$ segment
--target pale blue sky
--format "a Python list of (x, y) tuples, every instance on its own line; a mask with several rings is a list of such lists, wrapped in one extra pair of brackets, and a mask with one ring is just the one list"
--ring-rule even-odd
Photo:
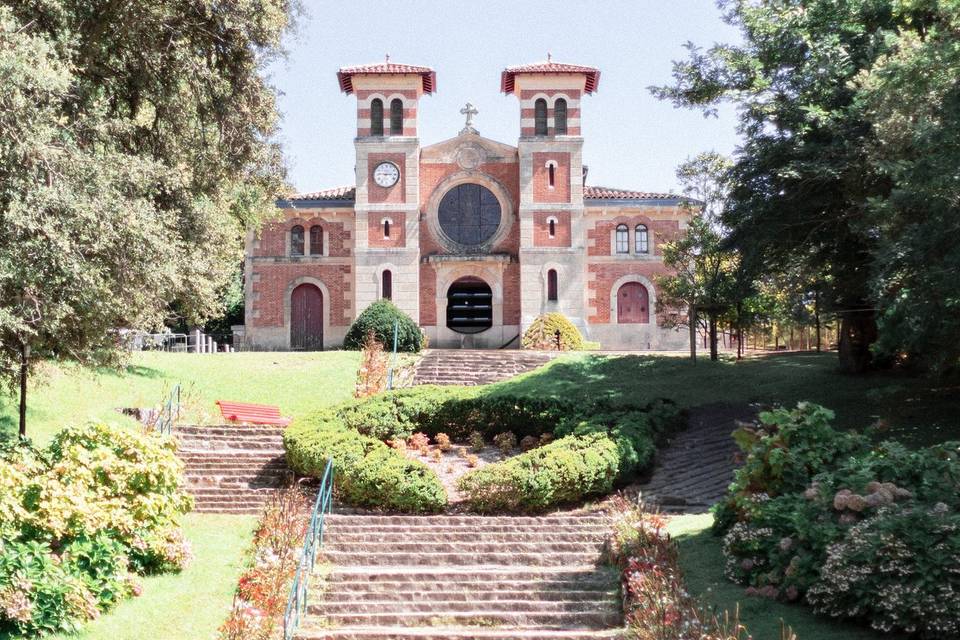
[(719, 118), (704, 119), (700, 112), (677, 109), (650, 96), (647, 86), (670, 82), (671, 60), (684, 57), (683, 43), (689, 40), (701, 45), (738, 40), (738, 32), (722, 22), (712, 0), (529, 1), (475, 0), (471, 2), (431, 0), (394, 0), (390, 2), (336, 2), (304, 0), (306, 11), (297, 35), (288, 42), (289, 57), (271, 68), (271, 80), (281, 93), (279, 106), (283, 115), (281, 137), (289, 169), (289, 181), (301, 192), (354, 183), (355, 98), (340, 93), (335, 76), (338, 67), (382, 61), (387, 52), (395, 62), (430, 66), (437, 71), (437, 92), (420, 100), (419, 134), (422, 147), (455, 136), (464, 123), (459, 110), (469, 100), (480, 110), (474, 125), (486, 137), (515, 145), (519, 134), (518, 99), (500, 93), (500, 72), (507, 66), (545, 60), (548, 50), (556, 61), (596, 66), (602, 71), (598, 92), (582, 101), (582, 133), (585, 139), (584, 163), (590, 166), (589, 184), (650, 191), (677, 190), (674, 168), (688, 156), (710, 149), (730, 154), (738, 142), (732, 108), (721, 109)]

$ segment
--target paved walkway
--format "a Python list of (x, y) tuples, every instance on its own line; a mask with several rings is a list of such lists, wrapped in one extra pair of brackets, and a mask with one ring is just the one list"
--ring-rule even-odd
[(665, 513), (705, 513), (723, 497), (733, 477), (738, 449), (731, 436), (737, 428), (737, 421), (749, 422), (755, 419), (757, 410), (751, 406), (708, 405), (692, 409), (688, 428), (677, 435), (669, 445), (659, 450), (657, 463), (650, 477), (645, 481), (629, 486), (625, 493), (632, 497), (639, 490), (647, 507), (658, 507)]

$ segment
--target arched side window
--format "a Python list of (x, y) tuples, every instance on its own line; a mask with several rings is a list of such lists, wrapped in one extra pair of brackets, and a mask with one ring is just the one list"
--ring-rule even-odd
[(558, 277), (556, 269), (550, 269), (547, 273), (547, 297), (548, 301), (558, 301)]
[(556, 234), (556, 219), (550, 218), (548, 221), (548, 232), (550, 238), (554, 238)]
[(383, 101), (378, 98), (374, 98), (371, 103), (370, 115), (371, 121), (371, 136), (383, 136), (384, 130), (384, 108)]
[(554, 108), (555, 132), (556, 135), (567, 135), (567, 104), (564, 98), (560, 98), (556, 100)]
[(314, 225), (310, 227), (309, 238), (309, 251), (310, 255), (317, 256), (323, 255), (323, 231), (321, 225)]
[(381, 293), (381, 298), (388, 300), (392, 300), (392, 273), (389, 269), (382, 272)]
[(649, 237), (647, 225), (640, 224), (635, 227), (635, 252), (638, 254), (645, 254), (649, 252)]
[(615, 245), (616, 253), (621, 254), (625, 254), (629, 253), (629, 231), (626, 224), (619, 224), (616, 229)]
[(300, 225), (295, 225), (290, 232), (290, 256), (303, 256), (305, 240), (304, 235), (304, 228)]
[(542, 136), (547, 135), (547, 101), (541, 98), (535, 101), (535, 135)]
[(401, 99), (396, 98), (391, 101), (390, 110), (390, 135), (402, 135), (403, 131), (403, 103)]
[(391, 221), (388, 219), (383, 219), (383, 230), (384, 238), (390, 238), (391, 234)]
[(548, 188), (555, 188), (555, 182), (556, 166), (553, 162), (548, 165)]

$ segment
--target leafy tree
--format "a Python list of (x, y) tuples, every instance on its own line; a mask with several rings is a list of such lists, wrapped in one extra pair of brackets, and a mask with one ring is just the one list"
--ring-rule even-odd
[(271, 201), (283, 182), (278, 148), (271, 140), (277, 121), (273, 89), (262, 79), (262, 65), (277, 54), (293, 8), (288, 0), (228, 3), (175, 0), (120, 2), (113, 0), (0, 0), (0, 189), (0, 376), (12, 387), (21, 388), (21, 435), (25, 432), (26, 379), (37, 358), (70, 359), (88, 363), (117, 364), (121, 351), (115, 328), (158, 328), (176, 306), (190, 322), (198, 323), (220, 311), (219, 296), (241, 256), (243, 230), (271, 208)]

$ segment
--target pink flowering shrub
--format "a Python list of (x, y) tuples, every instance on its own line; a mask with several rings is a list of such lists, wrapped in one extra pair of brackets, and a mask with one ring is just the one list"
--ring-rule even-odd
[(717, 514), (715, 527), (723, 534), (727, 577), (747, 587), (747, 594), (789, 601), (805, 600), (819, 612), (833, 617), (858, 619), (882, 631), (917, 633), (925, 638), (956, 639), (960, 625), (960, 538), (957, 533), (960, 520), (960, 443), (949, 443), (914, 451), (890, 440), (873, 446), (866, 437), (834, 431), (830, 425), (834, 414), (820, 406), (802, 403), (795, 410), (761, 413), (761, 426), (741, 429), (734, 435), (747, 456)]

